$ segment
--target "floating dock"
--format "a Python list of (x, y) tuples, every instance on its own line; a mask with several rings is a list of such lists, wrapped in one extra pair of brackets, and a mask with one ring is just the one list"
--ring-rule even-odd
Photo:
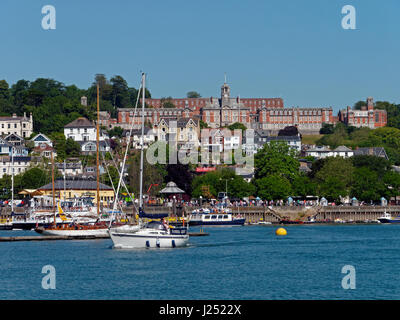
[[(0, 242), (26, 241), (44, 241), (65, 240), (90, 240), (107, 239), (111, 238), (108, 236), (17, 236), (13, 237), (0, 237)], [(190, 232), (189, 235), (191, 237), (208, 236), (209, 234), (210, 233), (200, 232)]]
[(110, 237), (108, 236), (57, 236), (17, 236), (13, 237), (0, 237), (0, 242), (24, 241), (42, 241), (61, 240), (90, 240), (103, 239), (107, 239)]

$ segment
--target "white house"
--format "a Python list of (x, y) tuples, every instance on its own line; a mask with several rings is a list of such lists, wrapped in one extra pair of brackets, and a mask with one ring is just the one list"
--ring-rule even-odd
[(3, 156), (1, 157), (0, 158), (0, 178), (7, 174), (8, 175), (12, 175), (13, 170), (15, 175), (19, 174), (25, 171), (29, 167), (31, 162), (31, 158), (29, 157), (14, 157), (14, 159), (11, 158), (13, 157), (7, 156)]
[[(156, 132), (149, 128), (145, 127), (144, 130), (143, 143), (145, 148), (152, 144), (156, 141)], [(131, 141), (133, 148), (138, 149), (140, 149), (141, 135), (141, 129), (134, 129), (133, 131), (132, 129), (132, 134)], [(130, 132), (131, 134), (130, 130), (124, 130), (123, 136), (126, 141), (128, 139)]]
[(88, 141), (96, 141), (97, 138), (96, 133), (96, 126), (90, 121), (83, 117), (81, 117), (68, 124), (64, 127), (64, 134), (66, 139), (70, 138), (77, 142)]
[(267, 143), (270, 143), (271, 141), (284, 142), (288, 144), (292, 149), (294, 149), (299, 152), (301, 151), (301, 145), (302, 147), (301, 141), (301, 137), (298, 135), (294, 136), (270, 136), (266, 138)]
[[(64, 134), (66, 139), (70, 138), (77, 142), (81, 145), (81, 151), (85, 153), (96, 151), (97, 132), (96, 127), (93, 123), (84, 117), (81, 117), (68, 124), (64, 127)], [(99, 139), (100, 145), (100, 151), (109, 151), (109, 145), (105, 141), (105, 137), (101, 131)]]
[(317, 146), (315, 147), (310, 149), (306, 151), (306, 156), (311, 156), (315, 158), (320, 159), (333, 156), (333, 152), (330, 148), (323, 146)]
[(83, 166), (81, 161), (75, 161), (77, 162), (72, 162), (58, 163), (55, 164), (57, 168), (61, 173), (62, 175), (69, 176), (77, 176), (82, 174), (83, 172)]
[(317, 146), (306, 151), (306, 156), (311, 156), (318, 159), (322, 159), (328, 157), (334, 157), (339, 156), (345, 158), (351, 157), (354, 156), (354, 151), (344, 146), (340, 146), (333, 150), (329, 149), (328, 147), (322, 146)]
[(26, 112), (22, 117), (18, 117), (15, 113), (11, 116), (0, 117), (0, 136), (8, 135), (12, 133), (17, 134), (24, 138), (29, 138), (33, 131), (33, 118), (31, 112), (29, 118), (26, 116)]
[(42, 145), (43, 144), (45, 144), (51, 147), (53, 147), (53, 144), (50, 138), (49, 138), (45, 135), (41, 133), (40, 133), (33, 138), (30, 140), (34, 143), (34, 147), (38, 147)]
[(339, 156), (344, 158), (353, 157), (354, 155), (354, 151), (349, 148), (345, 146), (340, 146), (333, 150), (334, 156)]
[(237, 149), (241, 147), (241, 144), (242, 136), (236, 135), (231, 135), (233, 136), (228, 136), (224, 137), (224, 150), (233, 150)]

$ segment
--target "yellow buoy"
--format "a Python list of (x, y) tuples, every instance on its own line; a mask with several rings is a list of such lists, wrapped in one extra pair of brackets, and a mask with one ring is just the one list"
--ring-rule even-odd
[(278, 228), (276, 231), (276, 235), (281, 236), (287, 235), (287, 233), (286, 229), (282, 228)]

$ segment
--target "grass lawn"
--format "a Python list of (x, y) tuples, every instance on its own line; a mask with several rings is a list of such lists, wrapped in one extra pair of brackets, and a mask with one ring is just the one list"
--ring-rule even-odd
[(321, 134), (316, 134), (314, 135), (303, 135), (302, 138), (302, 144), (308, 144), (312, 145), (317, 143), (315, 142), (324, 136)]

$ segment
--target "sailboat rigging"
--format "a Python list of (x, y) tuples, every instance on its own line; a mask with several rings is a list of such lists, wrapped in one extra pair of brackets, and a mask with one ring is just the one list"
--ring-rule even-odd
[[(182, 247), (187, 245), (189, 238), (188, 230), (187, 226), (173, 228), (164, 222), (158, 221), (153, 221), (143, 224), (142, 218), (146, 217), (143, 201), (143, 176), (144, 144), (144, 118), (145, 96), (145, 81), (146, 77), (145, 73), (142, 73), (142, 83), (141, 87), (142, 91), (142, 106), (141, 129), (140, 148), (141, 152), (140, 157), (139, 206), (138, 212), (139, 224), (137, 225), (124, 226), (115, 228), (111, 228), (111, 223), (110, 226), (109, 232), (115, 248), (169, 248)], [(128, 136), (128, 142), (116, 195), (118, 198), (118, 194), (122, 178), (122, 174), (124, 167), (130, 142), (130, 135)], [(117, 198), (114, 202), (114, 211), (116, 204)]]
[[(34, 229), (39, 233), (50, 235), (63, 235), (71, 237), (94, 236), (108, 236), (108, 228), (106, 224), (101, 223), (97, 223), (86, 225), (74, 222), (70, 224), (63, 224), (57, 225), (56, 222), (55, 197), (54, 180), (54, 168), (53, 153), (52, 156), (52, 182), (54, 221), (54, 225), (49, 227), (41, 227)], [(97, 201), (97, 219), (100, 220), (100, 202), (99, 171), (99, 84), (97, 84), (97, 129), (96, 150), (97, 182), (97, 191), (96, 195)], [(64, 216), (61, 207), (62, 206), (58, 206), (59, 212), (60, 217)]]

